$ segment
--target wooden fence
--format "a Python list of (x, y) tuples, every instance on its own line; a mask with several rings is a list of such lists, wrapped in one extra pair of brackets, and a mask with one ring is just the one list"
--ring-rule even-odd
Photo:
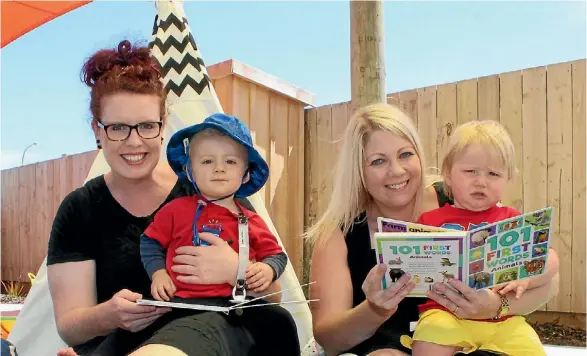
[[(429, 166), (438, 167), (443, 157), (451, 130), (458, 124), (472, 120), (487, 119), (500, 121), (512, 135), (517, 151), (517, 167), (520, 172), (519, 179), (507, 189), (504, 203), (528, 212), (549, 205), (555, 207), (554, 234), (552, 246), (560, 256), (560, 292), (545, 308), (549, 311), (585, 313), (586, 198), (585, 105), (586, 60), (579, 60), (417, 89), (388, 95), (388, 102), (399, 105), (412, 117), (421, 136)], [(333, 163), (338, 152), (338, 142), (350, 118), (350, 103), (342, 103), (306, 110), (306, 146), (305, 153), (306, 188), (305, 195), (306, 211), (305, 224), (310, 225), (324, 210), (331, 195)]]
[(27, 273), (36, 273), (47, 252), (48, 239), (54, 216), (61, 202), (65, 196), (76, 188), (82, 185), (97, 154), (97, 150), (83, 153), (5, 170), (1, 171), (1, 249), (2, 255), (1, 270), (2, 280), (8, 280), (28, 282)]

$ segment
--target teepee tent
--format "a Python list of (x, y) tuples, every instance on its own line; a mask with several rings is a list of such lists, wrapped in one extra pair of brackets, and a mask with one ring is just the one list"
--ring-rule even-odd
[[(180, 0), (156, 1), (157, 12), (150, 45), (152, 52), (163, 68), (164, 81), (168, 95), (168, 103), (170, 114), (164, 137), (169, 138), (176, 131), (186, 126), (200, 122), (211, 113), (223, 111), (206, 71), (206, 68), (191, 32)], [(14, 344), (20, 356), (55, 355), (58, 349), (66, 346), (57, 333), (51, 298), (48, 285), (45, 258), (15, 324), (7, 339)], [(312, 344), (311, 314), (307, 304), (285, 304), (284, 307), (290, 311), (296, 322), (301, 345)], [(283, 291), (282, 301), (296, 301), (305, 300), (300, 284), (290, 262), (281, 278)], [(254, 208), (277, 237), (279, 244), (283, 246), (260, 195), (256, 194), (249, 199)], [(109, 168), (101, 151), (97, 156), (88, 174), (87, 180), (107, 172)], [(14, 33), (25, 33), (24, 29), (27, 25), (19, 30), (15, 28)], [(165, 148), (160, 159), (165, 160)], [(63, 13), (72, 9), (62, 9)], [(79, 2), (78, 6), (84, 5)]]

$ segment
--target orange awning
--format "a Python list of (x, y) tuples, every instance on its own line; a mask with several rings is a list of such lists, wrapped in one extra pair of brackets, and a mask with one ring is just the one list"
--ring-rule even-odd
[(21, 1), (1, 0), (1, 46), (2, 48), (19, 37), (36, 28), (68, 12), (91, 2), (93, 0), (85, 1)]

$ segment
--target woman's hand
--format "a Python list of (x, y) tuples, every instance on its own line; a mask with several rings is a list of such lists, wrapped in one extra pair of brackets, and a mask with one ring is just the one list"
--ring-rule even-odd
[(174, 264), (170, 270), (182, 275), (177, 276), (178, 281), (189, 284), (216, 284), (229, 283), (233, 285), (235, 284), (238, 266), (238, 255), (234, 249), (226, 242), (220, 238), (210, 233), (204, 232), (199, 234), (200, 239), (208, 242), (211, 246), (183, 246), (176, 249), (176, 255), (173, 259)]
[(454, 279), (450, 279), (448, 283), (457, 290), (456, 291), (441, 283), (434, 284), (434, 290), (428, 291), (428, 297), (434, 300), (453, 312), (457, 317), (465, 319), (490, 319), (496, 316), (501, 305), (501, 298), (499, 294), (489, 289), (478, 290), (474, 290), (464, 283)]
[(383, 277), (387, 270), (387, 265), (381, 264), (372, 268), (362, 285), (362, 289), (366, 296), (368, 302), (373, 311), (381, 316), (388, 317), (394, 314), (398, 307), (398, 305), (416, 285), (411, 279), (410, 275), (406, 273), (390, 287), (385, 290), (382, 289), (381, 282)]
[(125, 288), (114, 295), (106, 304), (109, 321), (114, 327), (124, 329), (132, 332), (136, 332), (145, 328), (151, 324), (162, 315), (170, 311), (170, 308), (159, 307), (140, 305), (136, 304), (136, 300), (141, 299), (141, 294), (133, 293)]

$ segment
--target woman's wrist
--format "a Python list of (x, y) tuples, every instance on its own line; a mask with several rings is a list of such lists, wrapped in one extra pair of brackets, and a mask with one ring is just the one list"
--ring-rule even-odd
[(490, 298), (486, 309), (485, 314), (487, 317), (487, 319), (493, 319), (498, 318), (500, 313), (502, 309), (502, 296), (501, 294), (490, 289), (488, 290)]
[(509, 293), (504, 294), (506, 295), (502, 295), (499, 293), (495, 293), (498, 295), (499, 299), (499, 303), (497, 309), (495, 313), (494, 319), (498, 319), (499, 318), (504, 317), (510, 314), (509, 306), (510, 306), (508, 295)]
[(112, 303), (112, 299), (110, 299), (93, 307), (97, 319), (97, 323), (101, 329), (108, 332), (117, 328), (118, 326), (115, 320)]
[(60, 336), (66, 343), (73, 346), (81, 344), (89, 340), (99, 336), (105, 336), (115, 329), (116, 325), (112, 316), (111, 308), (109, 306), (107, 301), (100, 304), (88, 307), (75, 309), (66, 314), (57, 324)]
[(396, 310), (392, 310), (386, 309), (379, 307), (373, 303), (372, 303), (367, 299), (366, 298), (365, 302), (369, 311), (377, 317), (386, 319), (390, 317), (394, 314)]

